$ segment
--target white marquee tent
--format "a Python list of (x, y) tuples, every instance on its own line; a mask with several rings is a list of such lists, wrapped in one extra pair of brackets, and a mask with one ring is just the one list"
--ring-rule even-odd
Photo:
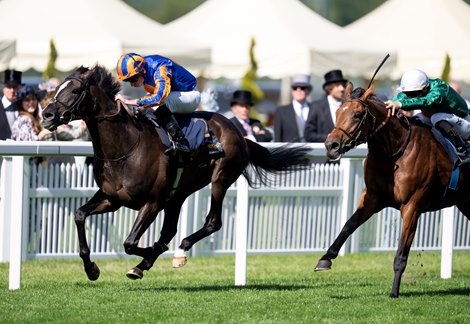
[(209, 50), (193, 42), (182, 34), (164, 32), (162, 25), (141, 14), (120, 0), (75, 0), (71, 1), (57, 0), (0, 0), (0, 43), (13, 40), (16, 44), (14, 56), (6, 63), (0, 57), (1, 68), (9, 67), (24, 71), (30, 68), (40, 71), (44, 70), (48, 62), (50, 50), (50, 40), (53, 39), (58, 53), (56, 68), (62, 71), (69, 71), (81, 65), (90, 66), (98, 63), (113, 70), (120, 55), (125, 52), (131, 51), (145, 55), (155, 53), (171, 56), (186, 66), (194, 70), (207, 63), (209, 56)]
[(201, 5), (184, 16), (169, 23), (163, 27), (170, 32), (183, 32), (195, 39), (203, 45), (211, 47), (211, 65), (204, 71), (204, 75), (210, 78), (225, 77), (236, 79), (242, 77), (249, 67), (249, 49), (251, 38), (255, 39), (255, 55), (258, 65), (258, 75), (276, 78), (282, 78), (297, 73), (310, 73), (321, 75), (329, 69), (337, 67), (327, 65), (332, 62), (323, 56), (324, 60), (321, 66), (317, 66), (312, 71), (311, 53), (317, 51), (328, 53), (337, 52), (344, 48), (344, 34), (341, 28), (317, 14), (297, 0), (208, 0)]
[(363, 39), (362, 45), (367, 49), (388, 52), (397, 58), (391, 77), (397, 79), (408, 69), (419, 68), (427, 72), (430, 77), (440, 77), (445, 63), (446, 52), (451, 57), (451, 78), (469, 82), (470, 78), (470, 6), (461, 0), (389, 0), (370, 13), (353, 23), (345, 27), (346, 31), (352, 35), (362, 35)]

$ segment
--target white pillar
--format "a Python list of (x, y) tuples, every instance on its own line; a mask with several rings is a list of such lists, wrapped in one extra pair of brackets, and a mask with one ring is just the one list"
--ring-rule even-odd
[(12, 194), (10, 185), (12, 182), (12, 156), (8, 157), (4, 157), (1, 163), (0, 186), (0, 262), (7, 262), (11, 259), (9, 257), (10, 247), (10, 241), (11, 219), (11, 198)]
[(236, 244), (235, 267), (235, 286), (242, 286), (246, 285), (247, 261), (247, 255), (248, 219), (248, 190), (249, 188), (248, 183), (244, 177), (240, 176), (237, 181), (237, 194), (236, 217)]
[(22, 156), (13, 156), (12, 179), (15, 179), (11, 183), (11, 227), (10, 256), (9, 289), (12, 290), (19, 289), (21, 285), (21, 267), (23, 247), (23, 210), (24, 172), (24, 162), (25, 158)]
[(453, 243), (454, 239), (454, 207), (448, 207), (443, 210), (442, 216), (443, 220), (442, 231), (442, 239), (441, 262), (441, 278), (446, 279), (451, 278), (452, 274)]
[[(352, 187), (354, 174), (350, 171), (352, 170), (351, 165), (351, 159), (347, 158), (340, 159), (340, 161), (343, 172), (343, 188), (342, 201), (340, 221), (340, 231), (352, 213), (350, 209), (350, 201), (352, 198)], [(345, 245), (344, 243), (339, 252), (339, 256), (345, 256)]]

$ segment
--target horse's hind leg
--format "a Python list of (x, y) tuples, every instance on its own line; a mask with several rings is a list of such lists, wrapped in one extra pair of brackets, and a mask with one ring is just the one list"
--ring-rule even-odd
[(375, 213), (380, 210), (376, 199), (367, 195), (367, 191), (364, 191), (361, 196), (357, 209), (344, 225), (340, 233), (332, 244), (328, 249), (326, 254), (321, 257), (315, 268), (315, 271), (327, 270), (331, 269), (332, 264), (331, 260), (336, 258), (341, 248), (350, 235), (352, 235), (356, 229), (370, 218)]
[[(184, 201), (184, 199), (173, 199), (167, 202), (166, 206), (164, 210), (164, 218), (159, 240), (155, 244), (153, 248), (153, 253), (144, 258), (140, 264), (136, 267), (142, 270), (149, 270), (153, 265), (157, 258), (163, 253), (168, 250), (167, 246), (175, 236), (177, 232), (177, 227), (180, 214), (181, 207)], [(175, 265), (175, 258), (173, 261), (173, 265)], [(183, 260), (177, 260), (181, 263), (183, 262)], [(186, 258), (184, 258), (184, 262), (186, 262)], [(180, 264), (179, 266), (183, 266), (184, 264)]]
[(396, 255), (394, 259), (394, 279), (390, 297), (395, 298), (399, 298), (399, 292), (401, 280), (402, 275), (405, 270), (411, 246), (413, 241), (417, 226), (418, 220), (420, 213), (417, 209), (415, 205), (409, 205), (402, 207), (401, 211), (403, 220), (401, 235)]
[[(222, 224), (221, 213), (222, 215), (222, 204), (227, 190), (236, 179), (241, 172), (235, 178), (236, 169), (234, 169), (231, 177), (220, 173), (217, 181), (212, 181), (212, 189), (210, 210), (205, 220), (203, 227), (189, 236), (183, 239), (179, 247), (182, 250), (187, 251), (197, 242), (215, 232), (221, 228)], [(213, 173), (218, 174), (217, 169)]]
[(79, 254), (83, 261), (85, 271), (89, 279), (93, 281), (98, 279), (100, 272), (99, 268), (90, 258), (90, 250), (86, 239), (85, 222), (86, 218), (90, 215), (116, 211), (116, 210), (122, 206), (114, 204), (105, 196), (100, 189), (87, 203), (76, 210), (75, 215), (75, 222), (77, 230), (79, 243)]
[(153, 247), (142, 248), (138, 247), (138, 243), (143, 234), (155, 220), (158, 214), (161, 209), (158, 209), (156, 203), (146, 203), (139, 211), (130, 233), (123, 244), (126, 253), (130, 255), (137, 255), (143, 257), (143, 259), (138, 265), (127, 272), (127, 277), (131, 279), (141, 279), (143, 276), (143, 271), (151, 268), (154, 262), (160, 254), (164, 253), (168, 249), (166, 245), (162, 245), (155, 243)]

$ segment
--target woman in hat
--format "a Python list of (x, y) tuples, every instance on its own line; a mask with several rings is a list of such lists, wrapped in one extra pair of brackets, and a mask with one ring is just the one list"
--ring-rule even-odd
[(250, 110), (253, 105), (252, 95), (251, 92), (243, 90), (238, 90), (234, 92), (233, 97), (231, 101), (231, 107), (232, 111), (235, 116), (230, 119), (241, 132), (244, 137), (254, 141), (261, 142), (270, 142), (273, 138), (271, 133), (266, 129), (264, 127), (260, 121), (249, 117), (250, 113)]
[(18, 98), (14, 105), (18, 107), (19, 114), (12, 126), (12, 132), (11, 139), (19, 141), (32, 141), (43, 140), (45, 136), (52, 132), (42, 128), (40, 119), (38, 102), (40, 97), (39, 92), (34, 90), (31, 86), (26, 86), (19, 91)]

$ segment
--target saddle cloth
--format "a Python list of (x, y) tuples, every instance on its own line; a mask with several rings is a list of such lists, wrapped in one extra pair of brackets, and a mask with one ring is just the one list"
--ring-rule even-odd
[[(175, 117), (183, 133), (188, 141), (191, 151), (197, 151), (207, 146), (210, 155), (215, 154), (219, 154), (223, 152), (222, 146), (216, 136), (209, 128), (206, 120), (193, 114), (174, 114)], [(167, 132), (160, 126), (152, 113), (145, 115), (156, 127), (156, 129), (163, 144), (168, 148), (173, 146)]]
[(459, 160), (456, 148), (440, 131), (433, 126), (429, 119), (425, 118), (418, 114), (412, 117), (411, 120), (417, 124), (425, 127), (431, 130), (434, 137), (443, 147), (452, 163), (454, 169), (458, 164)]
[(446, 196), (452, 192), (457, 190), (457, 187), (460, 174), (459, 160), (457, 150), (450, 140), (445, 137), (439, 130), (434, 127), (428, 118), (424, 118), (419, 114), (412, 117), (411, 120), (415, 123), (430, 129), (435, 139), (441, 144), (448, 156), (453, 165), (451, 177), (447, 188), (452, 190), (446, 190), (443, 196)]

